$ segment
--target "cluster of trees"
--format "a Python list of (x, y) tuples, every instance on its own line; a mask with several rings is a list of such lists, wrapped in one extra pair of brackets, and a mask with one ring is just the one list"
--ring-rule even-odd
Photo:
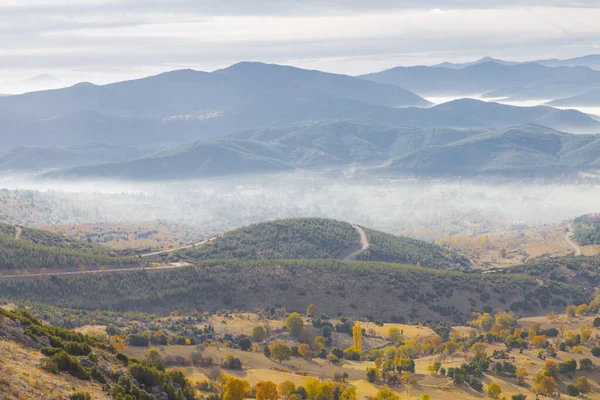
[(574, 227), (575, 225), (574, 236), (575, 240), (581, 245), (591, 245), (600, 244), (600, 224), (596, 223), (590, 223), (587, 215), (579, 217), (574, 220)]
[[(525, 369), (518, 369), (511, 363), (505, 360), (512, 349), (524, 349), (530, 347), (539, 349), (538, 356), (544, 360), (548, 356), (557, 357), (557, 350), (581, 352), (581, 346), (590, 343), (593, 331), (583, 326), (580, 333), (566, 332), (562, 329), (541, 329), (541, 324), (535, 323), (527, 330), (521, 330), (516, 324), (516, 320), (512, 314), (501, 312), (493, 316), (487, 313), (475, 314), (475, 318), (469, 324), (480, 331), (479, 339), (489, 343), (504, 342), (507, 349), (503, 351), (495, 351), (493, 356), (502, 360), (494, 363), (494, 371), (500, 375), (516, 376), (520, 385), (524, 385), (528, 373)], [(547, 359), (542, 371), (534, 377), (533, 390), (537, 393), (545, 395), (551, 395), (557, 391), (561, 374), (569, 376), (577, 370), (578, 364), (575, 359), (570, 358), (558, 363)], [(588, 304), (584, 304), (579, 307), (569, 306), (566, 313), (570, 316), (581, 315), (591, 312), (599, 312), (598, 302), (600, 296), (598, 296)], [(581, 393), (588, 393), (591, 388), (585, 376), (581, 376), (575, 383), (566, 385), (566, 393), (575, 396)], [(582, 358), (579, 363), (579, 370), (588, 371), (594, 368), (594, 362), (588, 358)], [(493, 394), (497, 396), (501, 393), (495, 387), (491, 387)], [(558, 317), (553, 313), (547, 317), (552, 321)]]
[(249, 382), (235, 377), (222, 374), (217, 380), (217, 390), (222, 393), (222, 400), (241, 400), (251, 397), (257, 400), (276, 400), (280, 399), (293, 400), (305, 399), (308, 400), (357, 400), (355, 388), (347, 386), (340, 382), (322, 382), (317, 379), (310, 379), (302, 386), (294, 384), (292, 381), (284, 381), (277, 385), (270, 381), (260, 381), (253, 388)]
[(289, 219), (257, 224), (232, 231), (218, 238), (210, 244), (197, 249), (187, 249), (174, 256), (194, 260), (222, 259), (267, 260), (290, 259), (320, 259), (337, 258), (347, 249), (360, 245), (360, 237), (354, 228), (348, 223), (329, 219), (309, 218), (305, 219)]
[(365, 229), (369, 237), (369, 242), (370, 246), (368, 250), (358, 256), (356, 260), (388, 262), (417, 265), (428, 268), (439, 269), (462, 269), (470, 267), (470, 262), (465, 257), (461, 256), (454, 252), (420, 240), (404, 237), (400, 237), (370, 229)]

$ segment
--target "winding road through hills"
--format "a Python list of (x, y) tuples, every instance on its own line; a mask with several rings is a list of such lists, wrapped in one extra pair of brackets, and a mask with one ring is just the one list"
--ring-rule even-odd
[(368, 238), (368, 236), (362, 227), (355, 225), (354, 228), (360, 235), (360, 242), (361, 248), (346, 255), (341, 258), (345, 261), (354, 260), (357, 256), (369, 249), (370, 245)]
[[(149, 267), (108, 268), (76, 271), (63, 271), (35, 273), (4, 275), (0, 275), (0, 279), (16, 279), (41, 277), (64, 276), (91, 275), (97, 274), (116, 273), (145, 270), (151, 271), (156, 270), (164, 270), (182, 268), (191, 266), (192, 264), (185, 262), (177, 262), (164, 265)], [(354, 260), (358, 256), (370, 248), (368, 236), (363, 228), (356, 225), (354, 228), (360, 236), (360, 248), (353, 250), (349, 253), (344, 255), (340, 258), (345, 261)], [(138, 256), (132, 256), (133, 259), (139, 257), (146, 258), (171, 253), (190, 248), (203, 246), (215, 240), (218, 236), (214, 236), (197, 243), (169, 249), (142, 254)], [(20, 237), (21, 228), (17, 227), (17, 238)]]
[(575, 230), (574, 227), (573, 223), (568, 224), (568, 231), (566, 232), (565, 239), (564, 239), (568, 246), (572, 248), (574, 251), (575, 256), (580, 256), (582, 255), (581, 248), (573, 239)]

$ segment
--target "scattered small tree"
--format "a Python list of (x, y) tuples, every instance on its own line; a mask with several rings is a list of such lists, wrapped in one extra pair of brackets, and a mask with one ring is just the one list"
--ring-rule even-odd
[(309, 317), (314, 317), (318, 316), (319, 310), (318, 312), (318, 308), (313, 304), (311, 304), (307, 307), (306, 314)]
[(261, 325), (260, 325), (253, 327), (252, 336), (253, 340), (254, 340), (258, 342), (262, 341), (266, 338), (267, 334), (265, 327)]
[(500, 387), (497, 383), (491, 383), (488, 387), (487, 391), (490, 398), (494, 399), (498, 399), (502, 391)]
[(379, 372), (376, 368), (370, 367), (367, 369), (366, 375), (368, 382), (373, 383), (377, 382), (379, 379)]
[(302, 318), (298, 313), (294, 312), (289, 315), (286, 321), (286, 328), (290, 334), (294, 335), (295, 336), (299, 335), (302, 331), (304, 327), (304, 322)]
[(279, 343), (272, 346), (271, 351), (271, 356), (275, 359), (281, 364), (284, 361), (290, 360), (291, 356), (291, 348), (284, 344)]
[(298, 348), (298, 352), (304, 359), (308, 360), (312, 359), (312, 352), (311, 347), (306, 344), (301, 344)]
[(576, 387), (581, 393), (586, 394), (590, 392), (591, 390), (591, 386), (586, 376), (580, 376), (577, 380), (575, 385)]

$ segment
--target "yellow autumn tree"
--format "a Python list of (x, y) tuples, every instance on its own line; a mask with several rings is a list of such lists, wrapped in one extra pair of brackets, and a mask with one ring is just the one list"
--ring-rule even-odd
[(555, 392), (557, 388), (557, 384), (555, 379), (550, 376), (542, 376), (534, 386), (534, 391), (548, 396)]
[(298, 352), (304, 359), (308, 360), (312, 359), (312, 351), (309, 345), (305, 344), (301, 344), (298, 348)]
[(356, 322), (352, 329), (353, 335), (353, 348), (358, 352), (362, 354), (363, 348), (362, 326), (361, 326), (360, 322)]
[(319, 312), (318, 309), (315, 304), (310, 304), (307, 308), (306, 315), (309, 317), (313, 317), (317, 316)]
[(223, 400), (243, 400), (250, 391), (250, 385), (248, 381), (238, 379), (233, 377), (229, 377), (225, 383), (224, 387), (223, 396)]
[(491, 383), (488, 387), (488, 394), (490, 398), (494, 399), (498, 399), (502, 391), (500, 387), (497, 383)]
[(294, 392), (296, 389), (295, 384), (291, 381), (287, 380), (282, 382), (278, 385), (278, 392), (280, 396), (284, 399), (288, 399)]
[(270, 381), (262, 381), (257, 383), (256, 388), (256, 400), (277, 400), (279, 396), (276, 384)]
[(517, 380), (519, 385), (523, 386), (525, 383), (525, 378), (529, 375), (527, 371), (523, 368), (519, 368), (516, 372)]

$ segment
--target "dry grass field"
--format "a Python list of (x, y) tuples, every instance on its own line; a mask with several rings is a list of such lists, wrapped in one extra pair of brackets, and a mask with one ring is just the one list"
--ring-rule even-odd
[[(353, 361), (343, 360), (341, 365), (333, 365), (326, 360), (315, 358), (308, 360), (298, 357), (279, 363), (264, 356), (259, 348), (249, 351), (231, 348), (225, 343), (197, 346), (180, 346), (176, 345), (156, 346), (163, 357), (174, 356), (189, 358), (192, 353), (198, 351), (204, 356), (214, 359), (214, 365), (207, 367), (190, 366), (176, 367), (195, 383), (214, 379), (222, 372), (246, 380), (252, 385), (265, 380), (276, 382), (291, 381), (298, 385), (303, 385), (310, 379), (333, 380), (335, 375), (347, 373), (346, 384), (353, 386), (359, 399), (375, 397), (380, 388), (387, 386), (382, 383), (369, 383), (366, 379), (366, 369), (375, 366), (374, 361)], [(459, 367), (473, 358), (474, 354), (471, 350), (460, 351), (451, 356), (439, 354), (417, 358), (413, 383), (390, 386), (403, 399), (419, 399), (423, 393), (429, 394), (432, 399), (483, 399), (488, 397), (485, 391), (489, 384), (497, 383), (502, 390), (502, 395), (509, 399), (514, 394), (524, 393), (528, 399), (537, 399), (533, 389), (535, 375), (542, 370), (547, 359), (559, 363), (571, 358), (578, 362), (583, 358), (590, 358), (598, 365), (598, 358), (591, 356), (589, 344), (579, 353), (572, 350), (558, 352), (555, 358), (549, 356), (544, 360), (538, 357), (539, 350), (531, 347), (521, 353), (513, 349), (508, 360), (518, 368), (523, 368), (529, 372), (524, 385), (519, 385), (516, 378), (498, 375), (490, 369), (483, 377), (484, 392), (479, 392), (464, 384), (458, 386), (445, 376), (431, 374), (427, 367), (438, 359), (444, 368)], [(293, 346), (299, 343), (283, 330), (284, 320), (266, 320), (253, 313), (241, 313), (224, 318), (214, 316), (209, 319), (209, 323), (214, 324), (216, 334), (250, 335), (253, 327), (259, 324), (264, 325), (270, 332), (268, 340)], [(583, 329), (592, 329), (592, 342), (600, 340), (600, 329), (592, 327), (594, 316), (568, 318), (563, 314), (551, 320), (547, 317), (524, 318), (518, 321), (518, 328), (525, 330), (538, 323), (542, 329), (559, 328), (565, 332), (579, 332)], [(389, 328), (394, 327), (403, 331), (405, 340), (434, 337), (435, 333), (427, 327), (398, 324), (385, 324), (381, 326), (366, 322), (362, 325), (366, 333), (375, 334), (380, 337), (364, 336), (364, 349), (383, 348), (391, 344), (386, 338)], [(597, 366), (594, 371), (578, 371), (559, 377), (560, 398), (570, 398), (564, 394), (566, 384), (575, 382), (579, 376), (586, 375), (594, 389), (584, 397), (590, 399), (600, 399), (600, 371)], [(220, 363), (229, 355), (240, 358), (243, 366), (242, 371), (221, 370)], [(333, 333), (333, 346), (343, 348), (352, 345), (351, 336)], [(132, 356), (143, 358), (149, 349), (142, 347), (127, 347), (127, 353)], [(473, 327), (453, 327), (453, 334), (467, 336), (472, 333)], [(505, 350), (504, 344), (491, 344), (486, 350), (489, 356), (495, 350)]]

